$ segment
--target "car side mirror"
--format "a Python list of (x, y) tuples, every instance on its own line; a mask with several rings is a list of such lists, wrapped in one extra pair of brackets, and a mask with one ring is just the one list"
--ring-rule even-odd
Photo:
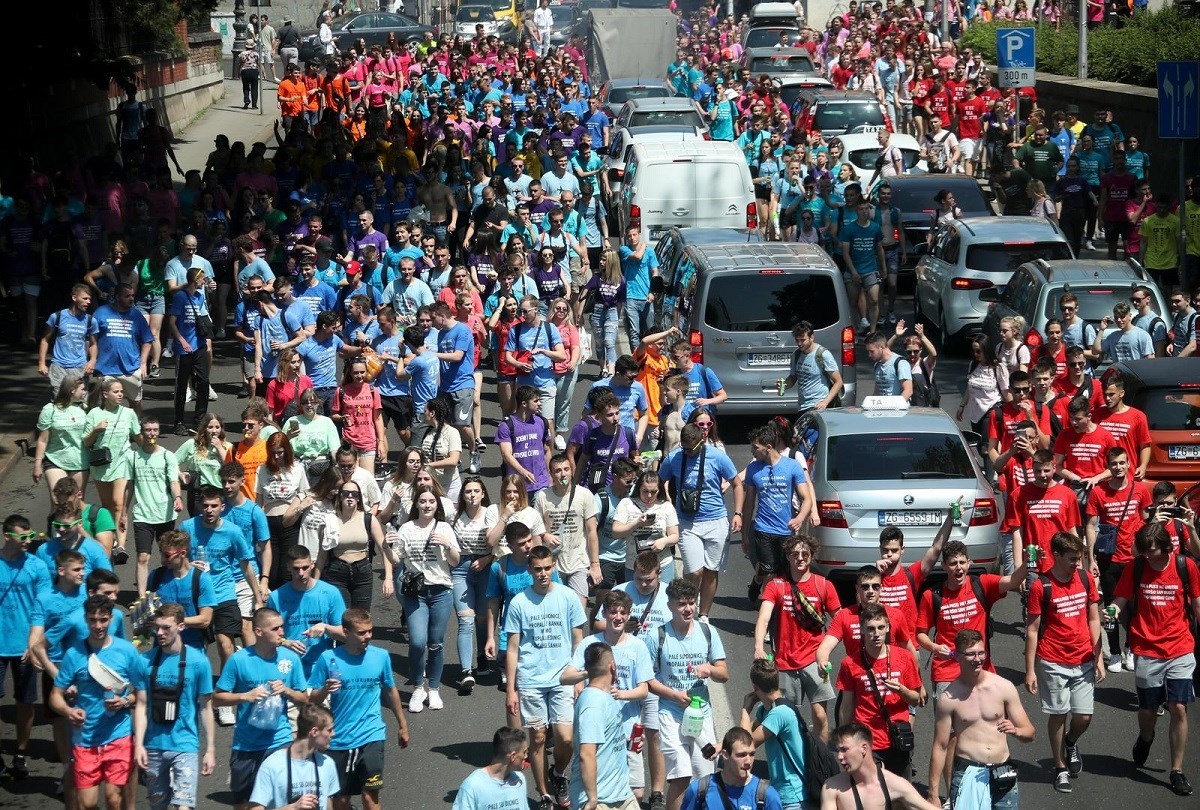
[(980, 301), (987, 303), (999, 303), (1001, 292), (999, 287), (991, 287), (980, 290), (979, 295)]

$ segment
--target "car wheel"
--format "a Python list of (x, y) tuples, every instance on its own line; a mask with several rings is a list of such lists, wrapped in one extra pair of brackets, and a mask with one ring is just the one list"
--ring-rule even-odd
[(942, 346), (943, 351), (948, 354), (957, 354), (962, 342), (960, 334), (951, 333), (947, 324), (944, 310), (939, 308), (937, 327), (941, 338)]

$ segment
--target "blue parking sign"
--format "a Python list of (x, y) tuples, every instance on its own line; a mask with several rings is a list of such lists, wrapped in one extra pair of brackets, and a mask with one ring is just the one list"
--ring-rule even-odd
[(1036, 56), (1035, 41), (1035, 29), (1031, 27), (1003, 28), (996, 30), (996, 40), (999, 84), (1001, 88), (1019, 87), (1031, 87), (1035, 85)]

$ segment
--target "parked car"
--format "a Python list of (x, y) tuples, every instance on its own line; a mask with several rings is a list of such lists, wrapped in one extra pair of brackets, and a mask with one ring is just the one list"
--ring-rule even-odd
[(811, 530), (821, 545), (812, 567), (843, 589), (851, 586), (860, 566), (873, 564), (879, 558), (879, 538), (882, 528), (896, 525), (904, 530), (906, 554), (917, 560), (929, 548), (952, 503), (962, 499), (963, 517), (951, 530), (950, 538), (966, 543), (974, 573), (995, 572), (999, 558), (999, 516), (996, 497), (970, 440), (943, 409), (910, 407), (902, 397), (866, 397), (862, 406), (808, 412), (798, 419), (795, 427), (815, 491), (821, 523)]
[(1161, 316), (1168, 311), (1165, 297), (1136, 260), (1099, 260), (1081, 259), (1050, 261), (1039, 259), (1021, 265), (1003, 287), (984, 288), (980, 294), (981, 301), (990, 305), (981, 330), (993, 341), (999, 340), (999, 323), (1002, 318), (1013, 315), (1021, 315), (1028, 326), (1023, 341), (1031, 347), (1040, 346), (1044, 340), (1047, 319), (1061, 317), (1059, 306), (1062, 296), (1070, 290), (1079, 300), (1078, 317), (1097, 328), (1101, 319), (1112, 314), (1112, 308), (1117, 302), (1128, 301), (1134, 287), (1144, 286), (1152, 290), (1152, 309)]
[(610, 79), (601, 86), (598, 95), (601, 107), (611, 120), (615, 120), (626, 101), (643, 98), (665, 98), (672, 97), (672, 91), (661, 81), (656, 81), (648, 77), (637, 77)]
[(820, 130), (827, 138), (847, 133), (862, 133), (875, 132), (882, 129), (893, 130), (893, 125), (879, 99), (873, 93), (825, 88), (816, 88), (799, 92), (796, 103), (800, 106), (794, 112), (794, 120), (797, 128), (806, 131)]
[[(964, 218), (969, 217), (994, 216), (996, 212), (985, 196), (979, 180), (963, 175), (939, 174), (908, 174), (886, 179), (892, 190), (892, 204), (899, 208), (906, 239), (910, 249), (908, 260), (913, 265), (926, 250), (926, 239), (933, 222), (933, 216), (937, 206), (935, 199), (936, 194), (943, 189), (951, 191)], [(873, 202), (878, 200), (879, 179), (867, 194)]]
[(1073, 258), (1068, 241), (1058, 225), (1048, 220), (1024, 216), (976, 217), (950, 221), (935, 235), (933, 248), (918, 261), (915, 270), (916, 283), (914, 298), (917, 317), (938, 326), (944, 344), (950, 344), (980, 331), (989, 308), (979, 297), (981, 290), (996, 286), (1003, 288), (1020, 265), (1039, 259), (1055, 261)]
[(496, 35), (502, 42), (515, 43), (519, 37), (519, 32), (509, 19), (497, 17), (493, 9), (487, 5), (464, 5), (459, 8), (455, 15), (453, 29), (454, 33), (468, 39), (475, 36), (478, 28), (482, 27), (483, 34), (487, 36)]
[[(1119, 371), (1125, 379), (1125, 402), (1146, 414), (1151, 437), (1151, 458), (1146, 473), (1147, 482), (1172, 481), (1180, 495), (1200, 481), (1200, 357), (1144, 359), (1113, 364), (1105, 375)], [(1200, 505), (1192, 503), (1193, 510)]]
[[(343, 53), (359, 38), (365, 39), (367, 45), (386, 45), (389, 33), (394, 33), (401, 43), (420, 41), (426, 32), (434, 32), (434, 28), (402, 14), (377, 11), (342, 14), (329, 22), (335, 39), (335, 47)], [(313, 58), (324, 58), (324, 52), (318, 38), (317, 29), (302, 29), (299, 50), (299, 58), (302, 64)]]
[[(837, 136), (843, 147), (843, 161), (851, 164), (859, 177), (869, 181), (874, 174), (877, 159), (880, 153), (877, 133), (856, 133)], [(920, 156), (920, 145), (914, 137), (906, 134), (893, 133), (889, 144), (901, 150), (905, 172), (921, 174), (927, 172), (927, 164)]]
[(845, 387), (843, 401), (854, 403), (857, 387), (853, 315), (840, 271), (821, 247), (797, 243), (758, 243), (739, 238), (736, 242), (686, 245), (675, 270), (679, 295), (674, 322), (691, 343), (693, 360), (713, 369), (729, 396), (719, 407), (720, 414), (762, 414), (791, 413), (795, 403), (778, 397), (776, 381), (788, 374), (795, 346), (790, 330), (802, 319), (811, 322), (817, 342), (837, 359)]

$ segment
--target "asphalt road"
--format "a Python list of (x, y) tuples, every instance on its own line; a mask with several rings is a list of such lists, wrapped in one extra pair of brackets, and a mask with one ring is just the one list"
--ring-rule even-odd
[[(1017, 744), (1013, 752), (1020, 765), (1022, 804), (1029, 808), (1142, 806), (1161, 801), (1180, 807), (1195, 806), (1173, 795), (1166, 786), (1167, 748), (1164, 718), (1146, 770), (1132, 773), (1128, 760), (1135, 732), (1133, 679), (1131, 673), (1116, 673), (1097, 689), (1097, 713), (1091, 729), (1080, 744), (1085, 770), (1070, 797), (1053, 792), (1044, 721), (1032, 696), (1024, 695), (1024, 703), (1039, 731), (1033, 744)], [(489, 759), (491, 734), (504, 720), (502, 697), (492, 681), (484, 681), (470, 697), (458, 697), (452, 688), (442, 688), (446, 709), (409, 716), (413, 742), (408, 750), (388, 749), (384, 794), (385, 806), (411, 808), (447, 807), (462, 779)], [(732, 681), (714, 693), (718, 735), (728, 727), (728, 707), (737, 707), (749, 689), (748, 672), (752, 651), (753, 615), (745, 593), (750, 567), (736, 547), (721, 582), (711, 622), (722, 634), (729, 657)], [(31, 749), (31, 776), (22, 783), (0, 783), (0, 806), (34, 808), (54, 799), (53, 787), (60, 767), (45, 760), (52, 750), (49, 726), (39, 722)], [(1021, 616), (1015, 596), (998, 604), (994, 656), (1001, 674), (1019, 684), (1023, 682), (1023, 643), (1016, 626)], [(43, 526), (47, 500), (44, 487), (32, 485), (30, 461), (24, 459), (0, 487), (0, 513), (21, 512)], [(375, 601), (376, 644), (389, 650), (405, 704), (409, 694), (406, 648), (399, 630), (399, 609), (395, 600), (383, 598), (377, 583)], [(230, 434), (236, 436), (235, 418), (240, 411), (238, 371), (227, 344), (219, 348), (214, 378), (220, 397), (213, 407), (225, 420)], [(229, 805), (226, 778), (231, 730), (218, 728), (218, 773), (201, 781), (201, 809)], [(750, 460), (745, 435), (759, 420), (720, 420), (720, 431), (737, 466), (744, 467)], [(965, 375), (966, 359), (945, 356), (938, 362), (944, 407), (952, 413), (958, 402), (957, 381)], [(167, 418), (172, 384), (168, 370), (149, 385), (147, 410)], [(916, 719), (918, 781), (923, 781), (928, 760), (932, 712), (927, 708)], [(14, 709), (10, 698), (0, 702), (4, 741), (0, 749), (7, 760), (10, 752)], [(446, 683), (453, 683), (458, 675), (452, 619), (446, 642)], [(493, 495), (498, 484), (498, 450), (488, 449), (485, 472)], [(586, 387), (599, 371), (595, 362), (587, 366), (576, 390), (575, 414)], [(1190, 777), (1200, 778), (1200, 742), (1193, 742), (1188, 758)], [(484, 416), (486, 437), (493, 433), (499, 408), (487, 401)], [(870, 380), (871, 368), (860, 361), (859, 379)], [(163, 443), (173, 448), (180, 440), (168, 435)], [(119, 570), (122, 576), (132, 575), (132, 566)], [(38, 380), (30, 369), (29, 383)]]

